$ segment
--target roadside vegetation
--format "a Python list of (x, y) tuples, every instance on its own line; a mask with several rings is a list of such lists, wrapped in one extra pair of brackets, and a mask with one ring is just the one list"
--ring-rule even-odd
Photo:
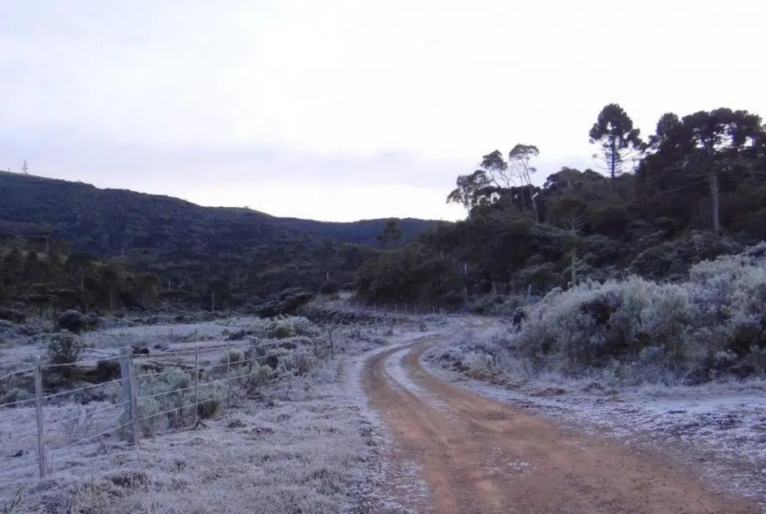
[[(280, 316), (272, 318), (234, 317), (194, 323), (156, 325), (128, 323), (109, 329), (96, 329), (79, 335), (64, 331), (21, 338), (0, 346), (6, 369), (22, 369), (29, 361), (28, 355), (44, 355), (43, 364), (72, 364), (69, 379), (53, 378), (55, 368), (46, 371), (46, 394), (54, 395), (45, 407), (49, 477), (38, 483), (34, 438), (21, 437), (35, 428), (33, 384), (22, 376), (0, 382), (2, 400), (27, 402), (0, 407), (0, 435), (4, 447), (0, 469), (0, 499), (6, 500), (8, 512), (126, 513), (237, 512), (290, 513), (364, 512), (379, 477), (381, 439), (352, 376), (354, 358), (385, 343), (393, 325), (374, 314), (336, 311), (334, 305), (316, 301), (306, 307), (306, 316)], [(84, 371), (96, 368), (126, 346), (134, 348), (141, 442), (132, 448), (121, 402), (123, 389), (113, 380), (99, 382)], [(420, 331), (421, 322), (400, 318), (394, 331)], [(250, 337), (258, 342), (255, 364), (250, 365)], [(195, 356), (199, 361), (199, 395), (194, 395)]]
[(545, 372), (556, 373), (569, 378), (606, 377), (625, 384), (659, 383), (695, 385), (715, 380), (744, 379), (766, 376), (766, 244), (761, 243), (740, 254), (702, 262), (691, 267), (688, 280), (676, 283), (657, 282), (634, 276), (623, 280), (587, 281), (567, 291), (555, 290), (525, 309), (526, 317), (519, 327), (510, 323), (506, 330), (480, 340), (462, 341), (442, 352), (440, 358), (446, 365), (478, 375), (508, 375), (517, 379)]

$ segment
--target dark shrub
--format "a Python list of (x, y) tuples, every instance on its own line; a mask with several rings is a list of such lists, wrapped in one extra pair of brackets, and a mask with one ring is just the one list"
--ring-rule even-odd
[(319, 291), (320, 294), (329, 295), (337, 293), (340, 289), (339, 285), (333, 281), (326, 281), (320, 286)]

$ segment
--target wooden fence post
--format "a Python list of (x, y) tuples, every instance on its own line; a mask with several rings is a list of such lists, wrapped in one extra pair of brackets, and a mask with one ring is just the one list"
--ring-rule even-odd
[(192, 408), (193, 408), (193, 426), (196, 427), (198, 419), (198, 394), (199, 372), (199, 347), (198, 343), (195, 343), (195, 357), (194, 380), (194, 400)]
[(125, 405), (125, 411), (127, 419), (128, 437), (130, 444), (137, 445), (139, 441), (139, 432), (137, 400), (136, 388), (133, 379), (133, 369), (131, 356), (132, 350), (130, 347), (123, 347), (121, 353), (120, 365), (123, 391), (123, 401)]
[(37, 433), (37, 446), (39, 470), (39, 475), (41, 479), (45, 479), (46, 473), (45, 444), (44, 439), (43, 400), (42, 371), (42, 365), (38, 359), (38, 364), (35, 370), (35, 385), (36, 407)]
[(227, 364), (226, 381), (227, 385), (226, 400), (226, 406), (229, 407), (231, 403), (231, 343), (227, 343), (227, 351), (226, 360)]
[(257, 337), (250, 337), (250, 356), (249, 369), (249, 373), (252, 373), (256, 361), (257, 343)]

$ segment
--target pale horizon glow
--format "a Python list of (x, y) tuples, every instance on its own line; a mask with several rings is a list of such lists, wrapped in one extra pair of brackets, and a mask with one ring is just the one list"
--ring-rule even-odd
[(19, 172), (26, 159), (31, 174), (178, 197), (203, 205), (244, 206), (276, 215), (339, 221), (395, 216), (458, 220), (464, 210), (444, 202), (458, 175), (473, 172), (483, 155), (497, 149), (506, 154), (517, 142), (539, 146), (537, 184), (564, 165), (580, 168), (593, 167), (587, 133), (604, 104), (618, 102), (647, 136), (661, 115), (670, 111), (681, 115), (724, 106), (766, 115), (766, 71), (758, 64), (758, 49), (766, 47), (761, 21), (766, 18), (766, 5), (742, 0), (721, 4), (684, 1), (615, 5), (605, 0), (474, 1), (396, 0), (264, 0), (99, 2), (95, 0), (70, 0), (56, 3), (5, 2), (0, 7), (0, 92), (5, 104), (0, 116), (0, 168)]

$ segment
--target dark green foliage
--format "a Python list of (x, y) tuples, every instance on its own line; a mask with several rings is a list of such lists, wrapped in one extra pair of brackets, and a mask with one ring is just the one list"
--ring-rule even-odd
[[(25, 236), (27, 240), (0, 237), (0, 306), (21, 301), (40, 315), (49, 309), (148, 309), (160, 302), (182, 303), (209, 310), (243, 306), (267, 316), (290, 311), (316, 291), (332, 294), (338, 284), (356, 283), (360, 297), (372, 302), (393, 302), (454, 307), (479, 296), (516, 294), (541, 295), (555, 286), (564, 288), (588, 278), (602, 280), (632, 272), (656, 279), (681, 280), (694, 262), (738, 249), (766, 238), (766, 131), (759, 116), (746, 111), (721, 108), (680, 117), (670, 112), (662, 116), (644, 145), (626, 112), (613, 103), (603, 109), (588, 136), (601, 148), (609, 177), (591, 170), (581, 171), (565, 167), (549, 175), (543, 187), (531, 186), (532, 161), (540, 152), (534, 145), (515, 145), (506, 156), (498, 149), (483, 156), (475, 172), (457, 177), (456, 188), (446, 199), (466, 206), (467, 219), (453, 224), (416, 220), (370, 220), (354, 223), (331, 223), (277, 218), (249, 209), (205, 208), (176, 199), (114, 190), (98, 190), (92, 186), (0, 172), (0, 232)], [(274, 295), (295, 288), (306, 289), (292, 301), (293, 292), (279, 299)]]
[(589, 134), (591, 144), (598, 144), (600, 148), (600, 158), (613, 181), (619, 173), (623, 173), (626, 162), (636, 157), (644, 145), (639, 137), (640, 130), (633, 128), (633, 122), (624, 110), (618, 104), (609, 104), (603, 108)]
[[(375, 246), (378, 242), (378, 237), (389, 220), (385, 219), (362, 220), (353, 222), (325, 222), (288, 218), (272, 218), (274, 223), (280, 226), (319, 236), (323, 238), (362, 245)], [(406, 242), (413, 239), (416, 235), (436, 225), (437, 221), (408, 218), (396, 220), (402, 233), (402, 240)]]
[(300, 308), (314, 298), (315, 294), (308, 290), (300, 288), (289, 288), (269, 298), (262, 304), (254, 308), (253, 313), (263, 317), (271, 317), (283, 315), (296, 315)]
[(381, 245), (385, 247), (398, 244), (402, 238), (403, 234), (397, 219), (391, 219), (387, 220), (381, 232), (377, 238)]
[(90, 327), (91, 323), (90, 319), (78, 311), (74, 310), (68, 310), (61, 314), (58, 320), (58, 327), (61, 329), (67, 330), (73, 333), (78, 334)]
[[(615, 103), (605, 107), (590, 132), (591, 142), (600, 146), (608, 177), (590, 170), (580, 171), (566, 167), (548, 176), (543, 188), (528, 188), (535, 196), (525, 197), (524, 170), (532, 170), (527, 160), (519, 161), (511, 150), (509, 164), (498, 150), (483, 156), (478, 171), (457, 177), (457, 187), (446, 200), (464, 205), (469, 214), (463, 222), (438, 224), (415, 239), (407, 248), (383, 254), (359, 269), (359, 294), (380, 301), (456, 302), (488, 294), (538, 294), (587, 279), (603, 280), (633, 273), (659, 280), (682, 280), (695, 262), (740, 251), (743, 246), (766, 238), (766, 130), (759, 117), (745, 111), (717, 109), (680, 118), (673, 114), (663, 115), (647, 145), (641, 142), (629, 116)], [(536, 147), (518, 144), (513, 150), (530, 158), (538, 156)], [(634, 158), (638, 165), (635, 173), (619, 173), (631, 171)]]
[(704, 260), (711, 260), (720, 255), (738, 253), (743, 249), (741, 244), (727, 239), (720, 238), (709, 232), (693, 232), (671, 241), (664, 242), (643, 251), (636, 256), (631, 263), (629, 270), (633, 273), (657, 280), (663, 279), (678, 280), (683, 279), (692, 265)]
[[(146, 310), (160, 302), (185, 303), (190, 307), (219, 310), (252, 303), (291, 287), (303, 287), (317, 292), (329, 273), (337, 283), (353, 282), (354, 272), (368, 257), (376, 253), (377, 238), (389, 220), (368, 220), (352, 223), (329, 223), (295, 219), (283, 219), (247, 209), (201, 207), (178, 199), (119, 190), (101, 190), (85, 184), (0, 172), (0, 232), (6, 234), (0, 241), (0, 257), (6, 260), (0, 268), (0, 305), (19, 299), (42, 314), (49, 307), (110, 310), (125, 308)], [(398, 221), (398, 237), (405, 241), (435, 223), (425, 220), (407, 219)]]
[(339, 285), (335, 281), (330, 280), (325, 282), (320, 286), (319, 293), (326, 295), (331, 295), (337, 293), (340, 289)]
[(386, 302), (428, 305), (443, 305), (447, 303), (450, 296), (460, 289), (460, 283), (457, 266), (453, 261), (442, 258), (419, 245), (410, 245), (404, 248), (388, 251), (376, 260), (366, 262), (360, 269), (358, 273), (357, 289), (359, 296), (371, 302), (388, 303)]
[(9, 321), (15, 323), (22, 323), (25, 321), (26, 317), (25, 313), (19, 311), (14, 309), (4, 307), (0, 307), (0, 320), (4, 320)]
[[(110, 310), (126, 307), (136, 307), (145, 308), (151, 306), (157, 298), (159, 279), (154, 273), (129, 273), (123, 264), (114, 260), (98, 259), (86, 254), (69, 253), (69, 246), (56, 239), (49, 239), (45, 244), (47, 251), (38, 252), (39, 244), (32, 239), (6, 238), (0, 244), (0, 305), (19, 305), (17, 309), (4, 308), (8, 313), (15, 312), (14, 318), (20, 320), (19, 316), (29, 317), (33, 313), (40, 317), (52, 313), (54, 321), (58, 321), (59, 313), (73, 308), (85, 313), (95, 308)], [(76, 326), (64, 327), (76, 331), (93, 326), (93, 316), (89, 316)], [(22, 311), (24, 303), (27, 308), (27, 312)]]

